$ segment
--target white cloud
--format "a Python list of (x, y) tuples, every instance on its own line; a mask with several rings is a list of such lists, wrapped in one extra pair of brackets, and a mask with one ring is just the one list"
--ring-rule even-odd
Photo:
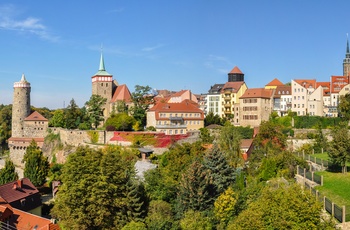
[(142, 51), (146, 52), (150, 52), (160, 48), (164, 46), (164, 44), (159, 44), (155, 46), (142, 48)]
[(227, 66), (229, 69), (232, 65), (231, 61), (227, 58), (222, 56), (213, 55), (209, 55), (204, 63), (204, 66), (209, 69), (215, 69), (217, 72), (222, 73), (227, 73)]
[(33, 34), (41, 38), (42, 39), (54, 42), (58, 41), (60, 39), (56, 36), (54, 36), (48, 32), (47, 27), (42, 23), (40, 19), (33, 17), (28, 17), (24, 19), (18, 19), (17, 16), (20, 12), (12, 5), (2, 5), (4, 6), (0, 6), (0, 29), (5, 30), (12, 30), (27, 33)]

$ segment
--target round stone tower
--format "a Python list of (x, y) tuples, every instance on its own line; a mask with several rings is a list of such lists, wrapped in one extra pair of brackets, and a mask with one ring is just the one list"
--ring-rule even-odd
[(24, 135), (24, 126), (23, 128), (25, 118), (30, 115), (30, 94), (31, 88), (30, 84), (26, 79), (24, 74), (22, 74), (22, 77), (20, 81), (14, 83), (14, 93), (13, 97), (12, 116), (12, 137), (23, 137)]

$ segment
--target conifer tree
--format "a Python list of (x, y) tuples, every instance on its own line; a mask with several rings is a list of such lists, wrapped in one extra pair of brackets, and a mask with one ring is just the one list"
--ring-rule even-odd
[(210, 151), (204, 156), (203, 163), (204, 167), (207, 169), (212, 182), (215, 186), (215, 195), (217, 196), (223, 192), (234, 182), (235, 178), (235, 174), (234, 170), (229, 164), (224, 153), (220, 152), (220, 151), (217, 145), (214, 145), (214, 146), (211, 151)]
[(26, 152), (23, 158), (23, 160), (25, 163), (24, 173), (24, 177), (25, 177), (29, 178), (32, 183), (36, 186), (40, 186), (44, 184), (49, 171), (49, 163), (47, 157), (44, 156), (42, 152), (38, 147), (36, 142), (33, 139), (32, 141), (28, 147), (27, 146)]
[(127, 208), (127, 213), (129, 221), (140, 221), (145, 217), (146, 203), (147, 205), (145, 191), (143, 185), (139, 182), (132, 179), (131, 179), (127, 182), (126, 187), (127, 194), (126, 192)]
[(14, 181), (18, 179), (18, 175), (16, 171), (15, 170), (15, 166), (13, 162), (9, 159), (6, 159), (5, 163), (5, 167), (0, 170), (0, 185), (8, 183)]

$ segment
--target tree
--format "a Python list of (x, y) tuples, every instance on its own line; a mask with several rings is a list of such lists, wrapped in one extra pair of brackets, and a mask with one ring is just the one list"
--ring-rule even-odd
[(116, 113), (118, 114), (113, 114), (107, 119), (105, 123), (105, 127), (111, 127), (111, 126), (115, 128), (115, 130), (122, 131), (131, 131), (133, 126), (136, 122), (134, 118), (125, 113)]
[(347, 172), (347, 168), (346, 163), (350, 158), (350, 138), (349, 131), (346, 125), (341, 125), (343, 126), (336, 126), (334, 130), (333, 129), (331, 134), (333, 139), (330, 143), (328, 153), (334, 164), (342, 166), (342, 172), (345, 173)]
[(23, 162), (25, 162), (24, 174), (24, 178), (25, 177), (29, 178), (32, 183), (36, 186), (40, 186), (44, 184), (49, 171), (49, 163), (47, 157), (44, 156), (42, 152), (37, 145), (37, 144), (33, 139), (28, 147), (27, 146), (26, 152), (23, 158)]
[(322, 213), (322, 209), (321, 205), (310, 192), (304, 190), (297, 184), (286, 185), (286, 184), (275, 181), (271, 181), (271, 186), (268, 186), (263, 189), (261, 195), (249, 205), (247, 209), (243, 211), (228, 225), (227, 229), (231, 230), (236, 229), (284, 229), (334, 229), (335, 227), (334, 223), (326, 219)]
[(12, 105), (0, 105), (0, 145), (1, 145), (5, 144), (7, 140), (11, 137), (12, 117)]
[(213, 229), (213, 227), (210, 218), (207, 217), (202, 213), (198, 211), (190, 210), (188, 210), (184, 215), (184, 216), (180, 221), (180, 225), (182, 229), (192, 229), (209, 230)]
[(226, 191), (221, 194), (216, 200), (214, 204), (214, 210), (215, 216), (219, 221), (220, 223), (224, 223), (225, 226), (229, 220), (234, 216), (234, 213), (235, 205), (237, 201), (237, 196), (231, 187), (229, 187)]
[(165, 201), (159, 200), (155, 200), (150, 202), (149, 211), (148, 210), (148, 215), (145, 220), (145, 221), (147, 225), (148, 229), (157, 230), (167, 230), (172, 228), (173, 219), (173, 215), (171, 205)]
[(200, 131), (200, 135), (199, 137), (203, 143), (208, 143), (208, 144), (213, 142), (214, 139), (215, 138), (210, 135), (210, 131), (206, 128), (201, 128), (199, 129)]
[(146, 111), (153, 102), (153, 98), (154, 96), (151, 92), (152, 89), (149, 85), (145, 86), (135, 85), (135, 90), (132, 94), (133, 107), (131, 109), (131, 113), (133, 116), (141, 125), (143, 128), (146, 124)]
[(211, 182), (215, 187), (215, 198), (225, 191), (230, 185), (232, 185), (235, 180), (235, 177), (234, 170), (229, 164), (224, 153), (221, 152), (216, 144), (214, 144), (214, 146), (203, 158), (203, 165), (206, 170), (208, 175), (210, 176)]
[(339, 101), (338, 109), (340, 113), (340, 115), (346, 119), (348, 122), (350, 119), (350, 94), (348, 93), (344, 95), (342, 95), (340, 96)]
[(1, 185), (14, 181), (18, 179), (18, 175), (16, 171), (15, 170), (15, 166), (11, 160), (10, 159), (6, 159), (5, 163), (5, 167), (1, 169), (0, 170), (0, 185)]
[(178, 196), (178, 213), (180, 214), (184, 211), (188, 210), (201, 211), (208, 209), (213, 204), (215, 199), (214, 195), (215, 193), (215, 189), (211, 181), (210, 175), (206, 169), (203, 165), (199, 160), (195, 160), (190, 166), (187, 171), (183, 174), (180, 182)]
[(106, 103), (107, 99), (99, 95), (95, 95), (97, 94), (90, 96), (90, 100), (85, 103), (85, 104), (87, 108), (87, 112), (90, 119), (91, 124), (93, 124), (95, 128), (99, 127), (100, 124), (103, 120), (104, 122), (103, 108)]
[(70, 103), (64, 111), (66, 123), (65, 121), (65, 128), (70, 129), (77, 129), (80, 123), (80, 110), (74, 99), (71, 99)]
[(128, 220), (134, 213), (128, 213), (128, 193), (127, 184), (133, 174), (133, 167), (134, 161), (128, 157), (128, 153), (119, 147), (111, 147), (107, 146), (104, 150), (96, 150), (85, 147), (79, 147), (75, 153), (70, 154), (62, 170), (62, 185), (56, 197), (55, 205), (51, 212), (55, 217), (59, 218), (62, 225), (71, 229), (110, 229), (113, 227), (120, 229), (129, 222)]
[(220, 148), (227, 156), (230, 163), (234, 168), (241, 167), (244, 165), (244, 160), (242, 156), (241, 147), (240, 149), (241, 141), (241, 137), (240, 133), (238, 129), (232, 125), (225, 125), (221, 130), (219, 138), (219, 142)]
[(66, 121), (65, 119), (64, 110), (60, 109), (58, 109), (54, 111), (53, 116), (50, 120), (49, 122), (49, 126), (52, 127), (63, 127), (61, 128), (65, 127), (66, 123), (64, 122)]
[(323, 135), (322, 128), (322, 124), (319, 122), (317, 126), (317, 132), (314, 145), (313, 148), (316, 153), (321, 153), (322, 151), (323, 150), (327, 148), (327, 138)]
[(204, 125), (207, 126), (212, 124), (223, 125), (224, 122), (223, 121), (218, 114), (214, 114), (211, 110), (206, 116), (204, 120)]

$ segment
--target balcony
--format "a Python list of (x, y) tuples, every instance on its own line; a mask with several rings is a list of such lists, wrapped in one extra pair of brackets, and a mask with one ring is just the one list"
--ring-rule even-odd
[(223, 107), (227, 108), (231, 108), (231, 104), (229, 103), (227, 103), (223, 105), (225, 106)]
[(183, 117), (171, 117), (173, 116), (169, 117), (169, 119), (171, 122), (174, 121), (183, 122), (184, 118), (183, 120)]
[(233, 112), (230, 110), (225, 110), (224, 113), (227, 114), (231, 114)]

